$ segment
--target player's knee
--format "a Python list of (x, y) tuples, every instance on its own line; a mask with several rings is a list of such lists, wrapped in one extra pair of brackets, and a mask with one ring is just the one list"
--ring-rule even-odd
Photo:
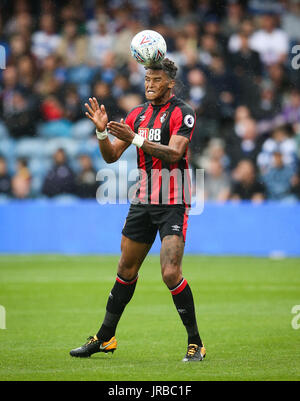
[(124, 260), (121, 259), (119, 262), (118, 267), (118, 274), (123, 278), (126, 280), (130, 280), (134, 279), (137, 275), (138, 274), (139, 266), (135, 265), (136, 264), (129, 263)]
[(172, 265), (167, 265), (162, 267), (162, 277), (165, 284), (170, 288), (174, 287), (177, 285), (181, 278), (181, 271), (180, 266)]

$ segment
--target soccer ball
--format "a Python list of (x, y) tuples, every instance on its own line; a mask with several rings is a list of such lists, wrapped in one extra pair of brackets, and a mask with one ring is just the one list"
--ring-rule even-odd
[(167, 49), (166, 43), (163, 37), (158, 32), (151, 30), (144, 30), (135, 35), (131, 43), (130, 48), (132, 57), (139, 63), (145, 66), (149, 66), (158, 62), (164, 59)]

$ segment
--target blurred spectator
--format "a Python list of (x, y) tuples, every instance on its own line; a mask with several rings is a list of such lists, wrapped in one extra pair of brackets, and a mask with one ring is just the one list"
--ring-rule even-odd
[(194, 12), (192, 8), (192, 1), (190, 0), (174, 0), (172, 5), (175, 8), (176, 24), (179, 29), (181, 28), (187, 23), (196, 19), (195, 13)]
[(8, 174), (6, 162), (5, 158), (0, 155), (0, 195), (5, 195), (9, 196), (11, 193), (11, 178), (9, 174)]
[(15, 174), (12, 178), (11, 185), (12, 183), (12, 195), (16, 198), (22, 199), (27, 198), (30, 196), (31, 188), (31, 175), (27, 166), (27, 160), (23, 159), (19, 159), (17, 162), (17, 170)]
[(273, 154), (272, 166), (262, 177), (264, 184), (265, 184), (267, 197), (269, 200), (273, 200), (288, 201), (296, 200), (296, 197), (292, 193), (292, 179), (294, 176), (294, 171), (292, 167), (288, 165), (284, 165), (283, 159), (283, 155), (279, 151), (275, 151)]
[(66, 118), (70, 121), (75, 122), (83, 118), (83, 112), (81, 102), (76, 86), (71, 86), (67, 88), (66, 89), (64, 95), (64, 114)]
[(80, 156), (79, 160), (81, 169), (80, 173), (76, 177), (76, 194), (81, 198), (95, 198), (97, 189), (99, 185), (96, 180), (96, 172), (93, 167), (91, 158), (86, 154)]
[(300, 170), (298, 170), (297, 174), (295, 174), (292, 178), (291, 182), (292, 186), (292, 192), (295, 196), (298, 201), (300, 200)]
[(299, 29), (300, 23), (300, 3), (296, 0), (297, 1), (294, 0), (290, 1), (286, 1), (284, 5), (285, 5), (285, 11), (282, 16), (282, 28), (293, 41), (299, 41), (300, 39), (300, 33)]
[(53, 15), (49, 14), (45, 14), (40, 16), (40, 31), (35, 32), (32, 37), (32, 51), (35, 56), (40, 60), (44, 59), (48, 56), (56, 51), (61, 41), (61, 37), (57, 33), (55, 20)]
[(212, 56), (212, 61), (210, 65), (208, 76), (209, 81), (217, 93), (218, 97), (218, 101), (220, 109), (221, 117), (225, 119), (230, 118), (233, 116), (235, 106), (238, 100), (239, 93), (237, 83), (235, 78), (227, 68), (225, 64), (225, 61), (220, 55), (216, 54)]
[(290, 92), (286, 99), (285, 105), (283, 107), (283, 111), (282, 115), (283, 119), (283, 122), (287, 124), (300, 123), (300, 90), (295, 88), (293, 88)]
[(261, 29), (253, 33), (250, 39), (250, 47), (259, 53), (262, 61), (266, 66), (276, 63), (284, 63), (288, 54), (289, 46), (288, 36), (287, 36), (286, 32), (281, 29), (276, 27), (276, 23), (275, 16), (271, 14), (266, 14), (261, 17)]
[(213, 55), (216, 54), (220, 54), (222, 53), (222, 49), (215, 36), (210, 34), (203, 34), (200, 41), (199, 54), (199, 59), (201, 64), (205, 66), (209, 66), (211, 64)]
[(18, 62), (19, 58), (30, 53), (29, 47), (29, 43), (20, 35), (22, 34), (16, 34), (12, 36), (11, 35), (10, 44), (10, 56), (8, 59), (9, 63), (14, 64)]
[(252, 79), (256, 77), (260, 77), (263, 71), (262, 66), (258, 52), (250, 49), (249, 45), (248, 36), (242, 33), (239, 35), (240, 39), (240, 49), (236, 52), (230, 57), (231, 64), (234, 70), (237, 75), (246, 75), (251, 77)]
[(227, 38), (238, 31), (240, 28), (241, 22), (244, 16), (244, 10), (242, 4), (238, 1), (229, 1), (227, 5), (226, 14), (226, 16), (223, 20), (221, 25), (221, 29), (223, 33)]
[(109, 50), (105, 52), (102, 56), (101, 64), (100, 73), (99, 75), (101, 80), (109, 84), (112, 84), (114, 79), (115, 78), (117, 74), (116, 55), (114, 52)]
[(130, 84), (134, 87), (135, 87), (138, 92), (144, 94), (144, 68), (132, 58), (131, 58), (128, 63), (127, 68), (128, 68), (129, 80)]
[(35, 87), (38, 76), (38, 73), (36, 64), (34, 59), (31, 55), (27, 54), (20, 57), (17, 62), (17, 71), (20, 85), (26, 90), (31, 92), (35, 91)]
[(248, 118), (251, 118), (251, 114), (249, 109), (244, 105), (241, 105), (237, 107), (235, 111), (235, 123), (238, 124), (244, 120)]
[(226, 38), (224, 34), (221, 29), (220, 19), (216, 14), (210, 13), (205, 18), (202, 25), (203, 33), (215, 36), (215, 37), (222, 48), (223, 49), (225, 49), (226, 45)]
[[(279, 98), (280, 103), (282, 103), (282, 98), (286, 95), (287, 91), (291, 89), (291, 84), (286, 73), (285, 72), (284, 66), (281, 64), (274, 64), (268, 67), (268, 76), (276, 94)], [(278, 109), (280, 109), (280, 104), (278, 104)]]
[(64, 82), (65, 77), (59, 66), (59, 60), (57, 55), (52, 54), (52, 55), (47, 56), (43, 59), (42, 66), (42, 72), (36, 86), (36, 90), (41, 96), (45, 96), (57, 93), (60, 88)]
[(210, 0), (198, 0), (196, 5), (195, 12), (197, 15), (197, 19), (200, 23), (201, 22), (211, 13), (211, 4)]
[[(136, 94), (130, 94), (123, 96), (119, 99), (118, 100), (118, 105), (119, 109), (118, 110), (121, 117), (122, 114), (122, 116), (126, 115), (138, 104), (142, 103), (142, 99), (140, 95)], [(117, 112), (115, 109), (115, 113)]]
[(52, 197), (63, 194), (74, 194), (76, 189), (75, 184), (75, 179), (74, 174), (68, 164), (66, 155), (64, 150), (60, 148), (53, 154), (54, 165), (45, 178), (42, 189), (42, 193), (48, 197)]
[(109, 84), (105, 82), (101, 81), (96, 81), (93, 88), (93, 96), (95, 96), (100, 104), (104, 104), (107, 112), (109, 116), (109, 119), (113, 120), (117, 114), (116, 101), (114, 97), (112, 95)]
[(209, 170), (211, 160), (215, 160), (219, 161), (224, 171), (228, 169), (230, 162), (225, 150), (224, 142), (220, 139), (216, 138), (214, 138), (209, 141), (208, 145), (202, 153), (202, 154), (198, 159), (194, 160), (196, 165), (196, 167), (206, 169), (204, 170)]
[(283, 9), (283, 2), (275, 0), (264, 0), (263, 2), (260, 0), (249, 0), (247, 1), (248, 5), (248, 8), (251, 13), (257, 15), (261, 15), (267, 13), (267, 14), (276, 15), (282, 13)]
[(250, 200), (254, 202), (260, 202), (264, 200), (265, 196), (265, 188), (263, 184), (258, 181), (256, 177), (255, 168), (253, 162), (245, 159), (240, 161), (237, 166), (233, 173), (233, 177), (234, 181), (232, 188), (231, 195), (231, 200)]
[(240, 51), (241, 49), (243, 37), (249, 38), (253, 33), (255, 29), (253, 22), (251, 19), (247, 18), (242, 21), (239, 31), (237, 33), (233, 33), (230, 37), (228, 43), (228, 49), (230, 53), (234, 53)]
[(226, 150), (229, 157), (231, 161), (231, 167), (233, 168), (237, 165), (239, 161), (246, 158), (251, 160), (255, 163), (258, 155), (261, 149), (261, 143), (263, 139), (260, 137), (258, 137), (257, 126), (255, 120), (251, 118), (246, 117), (241, 120), (236, 124), (235, 129), (235, 133), (228, 138), (226, 146)]
[(15, 92), (21, 88), (18, 82), (18, 76), (16, 66), (10, 65), (3, 71), (2, 80), (2, 89), (0, 93), (0, 100), (1, 114), (2, 116), (13, 109), (13, 97)]
[(132, 92), (136, 92), (137, 90), (136, 88), (135, 91), (133, 85), (131, 85), (127, 76), (123, 74), (117, 74), (113, 82), (112, 93), (115, 98), (117, 98)]
[(213, 201), (222, 202), (228, 200), (230, 194), (231, 184), (230, 178), (226, 172), (225, 172), (221, 162), (219, 159), (210, 159), (209, 166), (207, 172), (205, 175), (205, 199), (209, 201)]
[(89, 60), (93, 65), (102, 66), (104, 59), (105, 53), (112, 50), (113, 46), (113, 42), (114, 38), (112, 34), (108, 32), (107, 19), (104, 17), (100, 17), (98, 23), (98, 30), (96, 34), (91, 35), (89, 45), (88, 54)]
[(280, 98), (277, 93), (273, 84), (268, 80), (266, 80), (261, 83), (260, 88), (260, 95), (255, 107), (254, 108), (253, 113), (254, 117), (260, 120), (271, 120), (280, 115), (280, 108), (281, 110), (280, 102)]
[(233, 141), (234, 141), (236, 136), (242, 136), (243, 130), (243, 126), (242, 122), (245, 120), (250, 119), (252, 118), (250, 110), (246, 105), (242, 104), (236, 108), (234, 114), (234, 118), (230, 123), (223, 127), (222, 134), (226, 144), (229, 143), (229, 147)]
[(196, 51), (199, 44), (199, 36), (200, 34), (199, 29), (199, 25), (196, 21), (190, 20), (183, 26), (183, 30), (186, 34), (188, 39), (188, 47), (193, 49)]
[(66, 21), (63, 27), (63, 32), (61, 40), (57, 49), (57, 53), (63, 61), (65, 66), (69, 67), (76, 66), (88, 61), (88, 56), (87, 47), (88, 45), (86, 37), (78, 34), (78, 23), (76, 19), (71, 19)]
[(150, 26), (154, 26), (158, 24), (164, 23), (165, 24), (172, 22), (174, 22), (169, 12), (168, 6), (167, 2), (166, 2), (162, 0), (149, 0), (147, 6), (147, 10), (145, 14), (147, 13), (146, 18), (149, 25)]
[(279, 127), (273, 131), (272, 136), (264, 142), (261, 153), (258, 156), (257, 162), (263, 174), (266, 172), (273, 166), (272, 163), (274, 160), (273, 155), (275, 151), (281, 152), (282, 156), (283, 164), (287, 166), (288, 165), (295, 169), (297, 161), (297, 148), (296, 143), (294, 138), (290, 138), (287, 129), (284, 127)]
[(14, 4), (15, 8), (14, 12), (12, 16), (5, 25), (5, 33), (9, 36), (16, 34), (21, 34), (25, 40), (29, 40), (28, 35), (30, 35), (34, 25), (33, 17), (28, 2), (21, 2), (15, 1)]
[(31, 39), (32, 32), (34, 25), (33, 16), (30, 12), (26, 11), (19, 13), (16, 19), (16, 27), (15, 31), (16, 33), (21, 35), (21, 36), (27, 44), (29, 44)]
[(37, 111), (37, 103), (36, 99), (33, 94), (27, 93), (21, 90), (17, 90), (13, 92), (11, 100), (11, 106), (9, 110), (3, 115), (4, 120), (9, 131), (11, 135), (16, 138), (19, 138), (23, 136), (34, 136), (36, 133), (36, 121), (38, 116)]
[[(93, 15), (89, 17), (85, 24), (85, 28), (89, 36), (90, 35), (97, 34), (99, 27), (99, 21), (103, 21), (106, 20), (107, 16), (107, 10), (105, 6), (99, 2), (95, 6), (94, 10), (93, 11)], [(108, 25), (108, 29), (111, 33), (115, 28), (115, 21), (113, 18), (107, 20)], [(71, 17), (66, 15), (65, 20), (70, 18)], [(73, 7), (71, 6), (72, 11), (73, 13)], [(71, 9), (70, 12), (71, 14)]]
[(300, 151), (300, 122), (296, 122), (298, 123), (294, 123), (292, 126), (295, 141), (297, 150), (296, 151), (296, 161), (299, 165)]
[(175, 41), (175, 48), (173, 52), (172, 53), (172, 59), (179, 67), (184, 68), (182, 67), (187, 67), (189, 63), (189, 59), (192, 55), (195, 57), (194, 62), (197, 62), (198, 56), (196, 51), (189, 41), (189, 38), (186, 32), (182, 31), (176, 36)]
[(58, 96), (50, 96), (46, 97), (41, 106), (41, 110), (42, 116), (45, 121), (52, 121), (62, 119), (64, 116), (65, 112), (64, 108), (62, 104), (57, 97)]
[(116, 29), (116, 33), (114, 39), (114, 44), (113, 48), (116, 55), (116, 62), (117, 66), (121, 66), (128, 62), (131, 57), (130, 53), (128, 50), (133, 36), (144, 29), (146, 29), (139, 20), (135, 19), (133, 15), (130, 12), (130, 8), (120, 8), (116, 11), (115, 15), (117, 18), (116, 23), (121, 25), (123, 29)]
[(188, 96), (188, 102), (193, 108), (197, 110), (197, 116), (205, 117), (209, 119), (215, 119), (218, 115), (218, 106), (217, 104), (218, 100), (216, 91), (211, 86), (207, 81), (204, 73), (199, 69), (195, 68), (188, 73), (187, 79), (189, 91)]
[[(71, 0), (73, 1), (63, 2), (63, 3), (60, 10), (60, 20), (63, 26), (66, 22), (70, 20), (74, 20), (78, 21), (78, 24), (84, 24), (84, 17), (85, 19), (83, 3), (81, 0)], [(47, 8), (43, 10), (46, 14), (48, 12), (53, 13), (56, 5), (57, 7), (58, 3), (58, 2), (55, 3), (51, 1), (49, 1), (47, 5)]]

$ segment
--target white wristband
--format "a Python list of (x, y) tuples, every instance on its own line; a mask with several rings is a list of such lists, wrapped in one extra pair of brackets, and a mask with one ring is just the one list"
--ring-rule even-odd
[(144, 141), (144, 138), (141, 136), (137, 134), (136, 133), (132, 141), (133, 142), (131, 143), (139, 148), (143, 145)]
[(108, 133), (106, 128), (103, 132), (101, 132), (96, 129), (96, 135), (99, 140), (104, 140), (106, 137), (107, 139)]

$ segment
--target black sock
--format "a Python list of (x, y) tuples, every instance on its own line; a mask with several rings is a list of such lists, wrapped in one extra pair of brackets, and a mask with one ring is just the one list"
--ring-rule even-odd
[(203, 346), (198, 330), (195, 313), (194, 302), (192, 293), (187, 281), (183, 278), (178, 285), (174, 288), (169, 290), (171, 291), (174, 303), (184, 325), (187, 331), (188, 337), (188, 344), (196, 344), (200, 346)]
[(107, 341), (115, 335), (116, 328), (119, 321), (126, 306), (131, 299), (134, 293), (138, 276), (134, 279), (130, 281), (125, 280), (117, 274), (116, 282), (109, 296), (106, 308), (106, 314), (102, 325), (100, 329), (97, 334), (97, 338), (102, 341)]

